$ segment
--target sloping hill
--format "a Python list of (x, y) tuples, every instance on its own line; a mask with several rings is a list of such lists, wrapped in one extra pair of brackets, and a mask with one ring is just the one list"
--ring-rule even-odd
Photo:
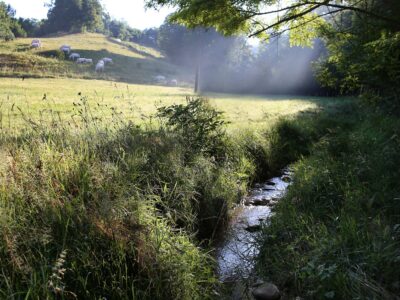
[[(157, 50), (129, 42), (120, 42), (100, 34), (86, 33), (82, 34), (73, 34), (41, 39), (42, 49), (30, 49), (31, 38), (19, 39), (9, 42), (0, 42), (0, 76), (15, 77), (68, 77), (90, 79), (102, 79), (138, 83), (150, 83), (154, 81), (154, 76), (161, 75), (171, 79), (176, 78), (181, 81), (186, 77), (181, 69), (165, 61), (164, 57)], [(62, 53), (58, 50), (60, 46), (65, 44), (70, 45), (72, 49), (83, 57), (92, 58), (94, 62), (104, 57), (112, 57), (114, 65), (107, 67), (105, 74), (95, 74), (94, 65), (79, 65), (63, 57)]]

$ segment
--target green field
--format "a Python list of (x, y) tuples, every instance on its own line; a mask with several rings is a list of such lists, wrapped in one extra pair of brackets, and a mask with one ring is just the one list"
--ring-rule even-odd
[[(26, 125), (22, 117), (22, 113), (36, 121), (40, 119), (49, 120), (52, 114), (59, 112), (61, 117), (65, 120), (69, 120), (74, 113), (74, 103), (78, 103), (82, 97), (86, 97), (95, 115), (107, 118), (112, 115), (114, 108), (123, 114), (124, 118), (140, 123), (147, 119), (156, 112), (156, 107), (166, 105), (185, 102), (186, 97), (194, 95), (190, 88), (132, 84), (99, 80), (67, 79), (42, 78), (37, 79), (1, 78), (0, 83), (0, 100), (2, 119), (2, 129), (17, 129)], [(281, 116), (294, 114), (305, 110), (334, 105), (339, 100), (331, 98), (298, 97), (290, 96), (265, 96), (214, 94), (206, 94), (213, 106), (224, 113), (225, 118), (230, 124), (230, 128), (255, 128), (269, 124)]]
[[(135, 83), (149, 83), (154, 82), (154, 75), (163, 75), (170, 79), (175, 78), (181, 83), (190, 81), (190, 77), (179, 68), (171, 64), (163, 57), (161, 53), (153, 49), (129, 42), (119, 42), (100, 34), (87, 33), (83, 34), (72, 34), (40, 39), (42, 43), (41, 49), (30, 49), (31, 38), (23, 38), (8, 42), (0, 42), (0, 76), (23, 77), (45, 77), (56, 78), (60, 77), (94, 79), (104, 79)], [(72, 51), (79, 53), (83, 57), (93, 59), (94, 63), (101, 58), (108, 57), (113, 58), (114, 64), (107, 67), (104, 74), (96, 74), (94, 65), (78, 65), (64, 57), (58, 49), (64, 44), (72, 47)]]

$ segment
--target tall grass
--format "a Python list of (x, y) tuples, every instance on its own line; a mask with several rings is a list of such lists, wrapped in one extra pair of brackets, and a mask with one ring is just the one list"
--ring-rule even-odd
[(350, 107), (334, 115), (324, 114), (314, 117), (302, 117), (287, 123), (288, 131), (296, 137), (290, 139), (302, 147), (303, 140), (313, 140), (315, 133), (323, 128), (328, 128), (322, 138), (314, 141), (309, 149), (309, 155), (301, 159), (293, 165), (295, 177), (287, 195), (278, 205), (269, 226), (265, 228), (261, 242), (262, 248), (257, 270), (265, 277), (279, 285), (291, 296), (300, 296), (309, 299), (397, 299), (400, 292), (399, 283), (400, 274), (399, 269), (400, 247), (399, 224), (400, 211), (399, 198), (400, 192), (399, 183), (400, 145), (399, 134), (400, 124), (397, 118), (354, 107)]
[[(1, 165), (0, 188), (1, 235), (0, 244), (0, 292), (1, 298), (25, 298), (42, 299), (58, 297), (65, 298), (97, 299), (103, 297), (110, 299), (199, 299), (212, 297), (216, 282), (213, 275), (213, 261), (206, 252), (198, 248), (194, 235), (199, 197), (196, 186), (207, 179), (210, 189), (214, 183), (206, 177), (215, 175), (217, 168), (206, 158), (199, 157), (191, 166), (183, 164), (183, 148), (178, 141), (161, 129), (143, 129), (122, 120), (116, 115), (106, 128), (101, 120), (92, 117), (91, 110), (84, 98), (77, 106), (79, 120), (71, 126), (54, 120), (51, 128), (42, 127), (40, 122), (26, 117), (32, 129), (17, 135), (1, 135), (1, 153), (6, 163)], [(204, 170), (204, 178), (199, 178), (198, 169)], [(203, 162), (208, 162), (208, 171), (203, 169)]]
[[(292, 126), (290, 121), (282, 119), (272, 129), (228, 134), (221, 114), (204, 99), (188, 99), (186, 103), (158, 108), (158, 113), (139, 125), (132, 122), (114, 107), (94, 106), (83, 95), (79, 101), (74, 102), (74, 110), (70, 119), (49, 108), (38, 117), (19, 108), (26, 126), (2, 131), (0, 137), (0, 238), (0, 298), (65, 299), (196, 299), (218, 298), (219, 285), (215, 276), (211, 248), (212, 242), (220, 233), (229, 218), (229, 209), (242, 198), (251, 183), (277, 173), (284, 166), (311, 152), (311, 145), (330, 130), (322, 121), (317, 129), (305, 122)], [(97, 110), (111, 109), (106, 118)]]
[[(0, 137), (0, 153), (3, 162), (0, 166), (0, 284), (0, 298), (23, 298), (42, 299), (63, 298), (98, 299), (102, 297), (109, 299), (205, 299), (214, 297), (218, 284), (214, 274), (214, 262), (205, 242), (211, 240), (227, 220), (229, 209), (245, 192), (257, 169), (256, 158), (252, 156), (240, 137), (234, 138), (226, 134), (219, 114), (205, 100), (191, 99), (184, 105), (160, 108), (156, 123), (151, 122), (139, 126), (125, 119), (123, 115), (112, 107), (111, 118), (102, 119), (84, 96), (74, 104), (73, 117), (68, 121), (52, 110), (47, 111), (51, 117), (36, 118), (20, 109), (26, 125), (25, 130), (3, 131)], [(180, 116), (167, 114), (182, 109)], [(267, 143), (260, 138), (259, 143)]]

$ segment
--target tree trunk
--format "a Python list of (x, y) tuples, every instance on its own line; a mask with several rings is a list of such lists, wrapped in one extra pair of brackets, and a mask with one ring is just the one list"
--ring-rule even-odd
[(199, 62), (196, 67), (195, 82), (194, 92), (197, 93), (199, 92), (199, 72), (200, 74)]

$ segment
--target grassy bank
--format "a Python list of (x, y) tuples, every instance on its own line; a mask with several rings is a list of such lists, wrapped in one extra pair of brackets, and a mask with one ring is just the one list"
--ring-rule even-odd
[[(309, 155), (304, 157), (294, 164), (295, 177), (287, 195), (278, 205), (269, 226), (264, 229), (261, 242), (262, 248), (258, 263), (258, 270), (263, 277), (277, 284), (291, 296), (300, 296), (306, 299), (395, 299), (400, 292), (399, 281), (400, 234), (399, 227), (400, 208), (399, 199), (400, 125), (398, 118), (352, 106), (335, 114), (322, 114), (318, 116), (304, 116), (287, 122), (287, 130), (292, 136), (289, 140), (297, 142), (291, 146), (288, 142), (288, 153), (304, 143), (308, 145)], [(321, 139), (313, 140), (313, 136), (323, 128), (328, 128)]]
[(229, 208), (241, 198), (252, 181), (276, 172), (296, 157), (289, 156), (279, 160), (280, 155), (274, 148), (285, 149), (285, 141), (278, 138), (281, 131), (272, 129), (251, 133), (247, 131), (227, 135), (224, 116), (202, 99), (158, 108), (149, 120), (135, 123), (117, 113), (110, 113), (109, 118), (103, 119), (94, 116), (87, 98), (83, 97), (76, 102), (76, 124), (55, 118), (49, 123), (32, 118), (22, 118), (26, 125), (14, 131), (2, 131), (0, 138), (0, 154), (2, 158), (0, 166), (0, 262), (2, 269), (0, 276), (0, 298), (32, 299), (73, 298), (87, 299), (205, 299), (217, 297), (218, 284), (214, 274), (214, 264), (207, 245), (227, 219)]

